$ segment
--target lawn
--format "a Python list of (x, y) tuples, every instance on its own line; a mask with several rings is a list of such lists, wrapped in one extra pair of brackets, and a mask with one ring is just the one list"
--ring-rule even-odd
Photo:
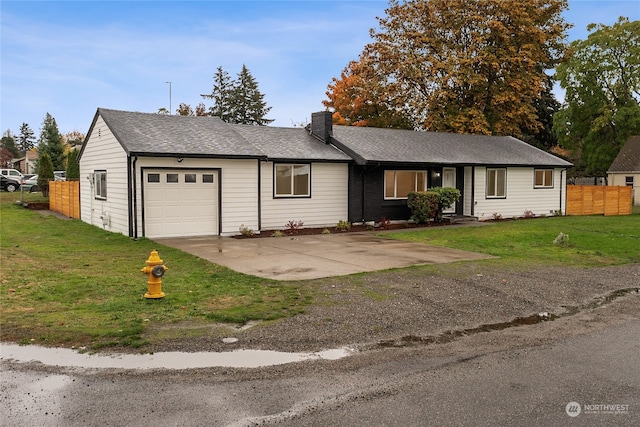
[[(133, 240), (123, 235), (111, 233), (77, 220), (63, 220), (26, 209), (13, 203), (21, 194), (1, 192), (0, 197), (0, 260), (2, 268), (0, 295), (1, 340), (25, 343), (32, 342), (51, 345), (73, 345), (96, 349), (107, 346), (140, 346), (152, 338), (144, 333), (150, 325), (184, 322), (195, 324), (218, 322), (243, 323), (252, 320), (270, 320), (303, 312), (312, 297), (303, 287), (245, 275), (146, 239)], [(147, 276), (140, 271), (152, 249), (157, 249), (168, 268), (163, 280), (164, 299), (150, 300), (142, 296), (147, 290)], [(33, 199), (38, 195), (27, 195)]]
[[(388, 236), (397, 239), (455, 248), (497, 256), (500, 259), (488, 261), (498, 266), (511, 267), (539, 263), (580, 267), (592, 267), (640, 262), (640, 215), (616, 216), (615, 217), (593, 216), (549, 217), (491, 222), (477, 227), (429, 227), (413, 232), (392, 234)], [(553, 242), (560, 233), (568, 235), (568, 242), (558, 245)]]
[[(174, 324), (190, 326), (176, 329), (175, 334), (206, 335), (210, 323), (223, 322), (243, 323), (252, 320), (271, 320), (298, 314), (317, 301), (313, 285), (322, 282), (284, 283), (241, 274), (147, 239), (133, 240), (125, 236), (108, 232), (77, 220), (63, 220), (28, 210), (14, 203), (21, 194), (0, 192), (0, 260), (1, 264), (0, 293), (1, 341), (84, 347), (94, 349), (105, 347), (140, 346), (167, 336), (161, 327)], [(587, 267), (640, 262), (640, 214), (622, 217), (560, 217), (496, 222), (479, 227), (434, 227), (386, 236), (492, 254), (500, 258), (476, 262), (493, 264), (496, 268), (532, 268), (539, 263)], [(142, 295), (147, 291), (146, 276), (140, 271), (152, 249), (156, 249), (169, 268), (163, 279), (163, 290), (168, 296), (158, 300), (147, 300)], [(359, 287), (361, 274), (340, 278), (346, 289)], [(569, 243), (561, 247), (552, 242), (560, 232), (569, 234)], [(36, 193), (24, 196), (30, 199), (41, 197)]]

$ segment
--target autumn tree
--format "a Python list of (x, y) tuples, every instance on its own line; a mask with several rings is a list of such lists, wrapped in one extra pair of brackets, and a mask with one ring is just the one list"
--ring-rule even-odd
[(34, 131), (30, 127), (25, 121), (20, 127), (20, 132), (18, 136), (17, 141), (18, 147), (21, 151), (26, 152), (30, 150), (35, 147), (36, 140)]
[(554, 128), (560, 144), (579, 156), (585, 175), (603, 176), (613, 160), (628, 137), (640, 133), (640, 21), (630, 21), (622, 16), (613, 26), (590, 24), (586, 29), (590, 32), (586, 40), (577, 40), (570, 44), (571, 54), (567, 61), (557, 67), (556, 77), (566, 92), (564, 105), (554, 118)]
[(465, 0), (391, 0), (385, 17), (379, 19), (379, 30), (371, 29), (372, 43), (366, 46), (363, 55), (370, 60), (385, 94), (383, 98), (386, 102), (394, 102), (393, 108), (410, 116), (415, 128), (437, 131), (521, 136), (524, 131), (536, 133), (541, 126), (536, 110), (536, 101), (542, 97), (547, 81), (545, 70), (555, 67), (564, 54), (567, 24), (561, 14), (567, 7), (567, 0), (476, 0), (472, 2)]
[(184, 103), (180, 103), (178, 109), (176, 109), (176, 113), (181, 116), (193, 116), (194, 114), (193, 108), (188, 104)]
[(408, 129), (412, 127), (411, 122), (401, 110), (394, 107), (394, 103), (388, 102), (385, 97), (385, 91), (381, 85), (383, 80), (375, 78), (375, 71), (364, 56), (358, 61), (351, 61), (341, 74), (340, 78), (333, 78), (326, 93), (328, 100), (323, 101), (323, 105), (333, 112), (333, 124), (387, 128), (399, 128)]
[(63, 143), (67, 145), (71, 148), (81, 146), (84, 142), (85, 137), (84, 133), (77, 130), (72, 131), (68, 132), (63, 135)]
[(53, 170), (64, 170), (65, 153), (62, 136), (59, 131), (56, 121), (49, 113), (47, 113), (43, 122), (38, 145), (38, 154), (40, 159), (43, 154), (47, 154), (52, 162)]
[(10, 154), (11, 152), (12, 157), (18, 157), (20, 151), (16, 143), (16, 138), (8, 128), (4, 133), (1, 139), (0, 148), (5, 148)]
[(204, 116), (208, 116), (205, 104), (204, 103), (200, 103), (194, 108), (189, 104), (184, 103), (180, 103), (178, 109), (176, 109), (176, 113), (181, 116), (195, 116), (199, 117)]
[(213, 106), (209, 108), (209, 115), (219, 117), (225, 122), (238, 124), (267, 125), (273, 121), (265, 117), (271, 109), (264, 100), (264, 95), (259, 90), (257, 82), (245, 65), (243, 65), (241, 72), (237, 74), (237, 79), (232, 80), (227, 72), (219, 66), (214, 77), (214, 84), (211, 93), (200, 95), (204, 98), (213, 100)]

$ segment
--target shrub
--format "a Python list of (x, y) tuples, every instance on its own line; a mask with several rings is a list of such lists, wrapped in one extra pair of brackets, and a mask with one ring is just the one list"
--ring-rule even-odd
[(348, 231), (351, 227), (351, 223), (345, 220), (339, 220), (339, 221), (336, 226), (336, 229), (339, 231)]
[(391, 225), (391, 220), (383, 216), (384, 217), (381, 217), (378, 223), (379, 227), (384, 229), (385, 228), (389, 228)]
[(54, 180), (53, 166), (51, 158), (47, 153), (43, 153), (39, 158), (38, 163), (38, 177), (37, 184), (39, 189), (41, 190), (44, 197), (48, 197), (49, 193), (49, 182)]
[(285, 225), (287, 228), (289, 233), (291, 234), (295, 234), (299, 231), (298, 230), (302, 228), (304, 223), (300, 220), (296, 221), (295, 220), (291, 220)]
[(461, 194), (459, 190), (455, 188), (449, 187), (432, 187), (428, 191), (437, 193), (439, 197), (438, 203), (437, 214), (435, 218), (439, 223), (442, 220), (443, 210), (447, 209), (460, 200)]
[(69, 180), (77, 180), (80, 178), (80, 174), (78, 160), (78, 150), (73, 149), (68, 152), (67, 156), (67, 160), (66, 179)]
[(331, 234), (331, 232), (328, 228), (324, 228), (322, 231), (322, 234)]
[(411, 212), (411, 220), (418, 224), (422, 223), (426, 223), (431, 219), (437, 216), (440, 197), (438, 193), (433, 191), (429, 191), (425, 192), (410, 192), (408, 195), (407, 204)]
[(242, 236), (246, 237), (250, 237), (254, 236), (255, 233), (254, 232), (251, 228), (247, 227), (243, 224), (239, 227), (239, 230)]
[(277, 230), (272, 233), (271, 237), (283, 237), (284, 235), (283, 231)]
[(534, 218), (536, 216), (535, 213), (530, 210), (525, 210), (523, 216), (523, 218)]
[(495, 211), (492, 215), (493, 220), (498, 221), (502, 220), (502, 215), (496, 212)]

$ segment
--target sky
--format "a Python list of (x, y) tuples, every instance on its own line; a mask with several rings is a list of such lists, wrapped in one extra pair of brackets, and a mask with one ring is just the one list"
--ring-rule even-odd
[[(197, 1), (2, 1), (0, 5), (0, 130), (19, 134), (21, 124), (27, 122), (38, 138), (46, 113), (53, 115), (62, 134), (75, 130), (86, 134), (98, 107), (154, 113), (163, 107), (175, 111), (181, 101), (194, 106), (203, 101), (208, 108), (212, 103), (199, 95), (211, 93), (214, 72), (220, 66), (235, 79), (244, 64), (254, 77), (270, 111), (266, 118), (275, 119), (271, 126), (290, 127), (308, 123), (312, 112), (324, 110), (327, 87), (333, 77), (338, 77), (349, 61), (356, 60), (370, 39), (369, 30), (378, 26), (376, 17), (383, 17), (388, 4), (386, 0), (335, 1), (331, 0), (313, 1), (242, 1), (201, 0)], [(621, 15), (637, 21), (640, 17), (640, 0), (569, 0), (569, 10), (564, 13), (565, 20), (575, 26), (568, 31), (569, 41), (587, 38), (586, 26), (590, 23), (614, 24)]]

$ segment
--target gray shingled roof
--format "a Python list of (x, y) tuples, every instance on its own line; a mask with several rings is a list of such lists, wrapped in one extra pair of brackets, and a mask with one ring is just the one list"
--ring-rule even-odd
[(228, 124), (218, 118), (210, 117), (176, 116), (122, 111), (99, 108), (98, 113), (104, 120), (126, 151), (132, 154), (143, 155), (200, 156), (243, 157), (277, 159), (331, 161), (350, 161), (351, 158), (333, 146), (324, 143), (312, 136), (304, 128), (285, 128)]
[(568, 167), (572, 164), (513, 137), (504, 137), (388, 129), (342, 126), (333, 126), (333, 138), (337, 141), (338, 147), (355, 155), (357, 163), (378, 162), (426, 163), (460, 165), (523, 165)]
[(633, 172), (637, 173), (640, 172), (640, 136), (632, 136), (627, 141), (618, 154), (612, 163), (607, 172), (611, 173), (620, 172)]
[(131, 154), (164, 155), (190, 155), (236, 157), (264, 157), (264, 153), (247, 141), (230, 126), (219, 118), (209, 117), (179, 116), (120, 111), (100, 108), (97, 112), (104, 120), (125, 150)]
[(351, 157), (342, 152), (332, 145), (326, 144), (314, 137), (306, 130), (302, 128), (290, 128), (263, 126), (241, 125), (232, 125), (234, 130), (261, 150), (270, 159), (309, 160), (350, 161)]

